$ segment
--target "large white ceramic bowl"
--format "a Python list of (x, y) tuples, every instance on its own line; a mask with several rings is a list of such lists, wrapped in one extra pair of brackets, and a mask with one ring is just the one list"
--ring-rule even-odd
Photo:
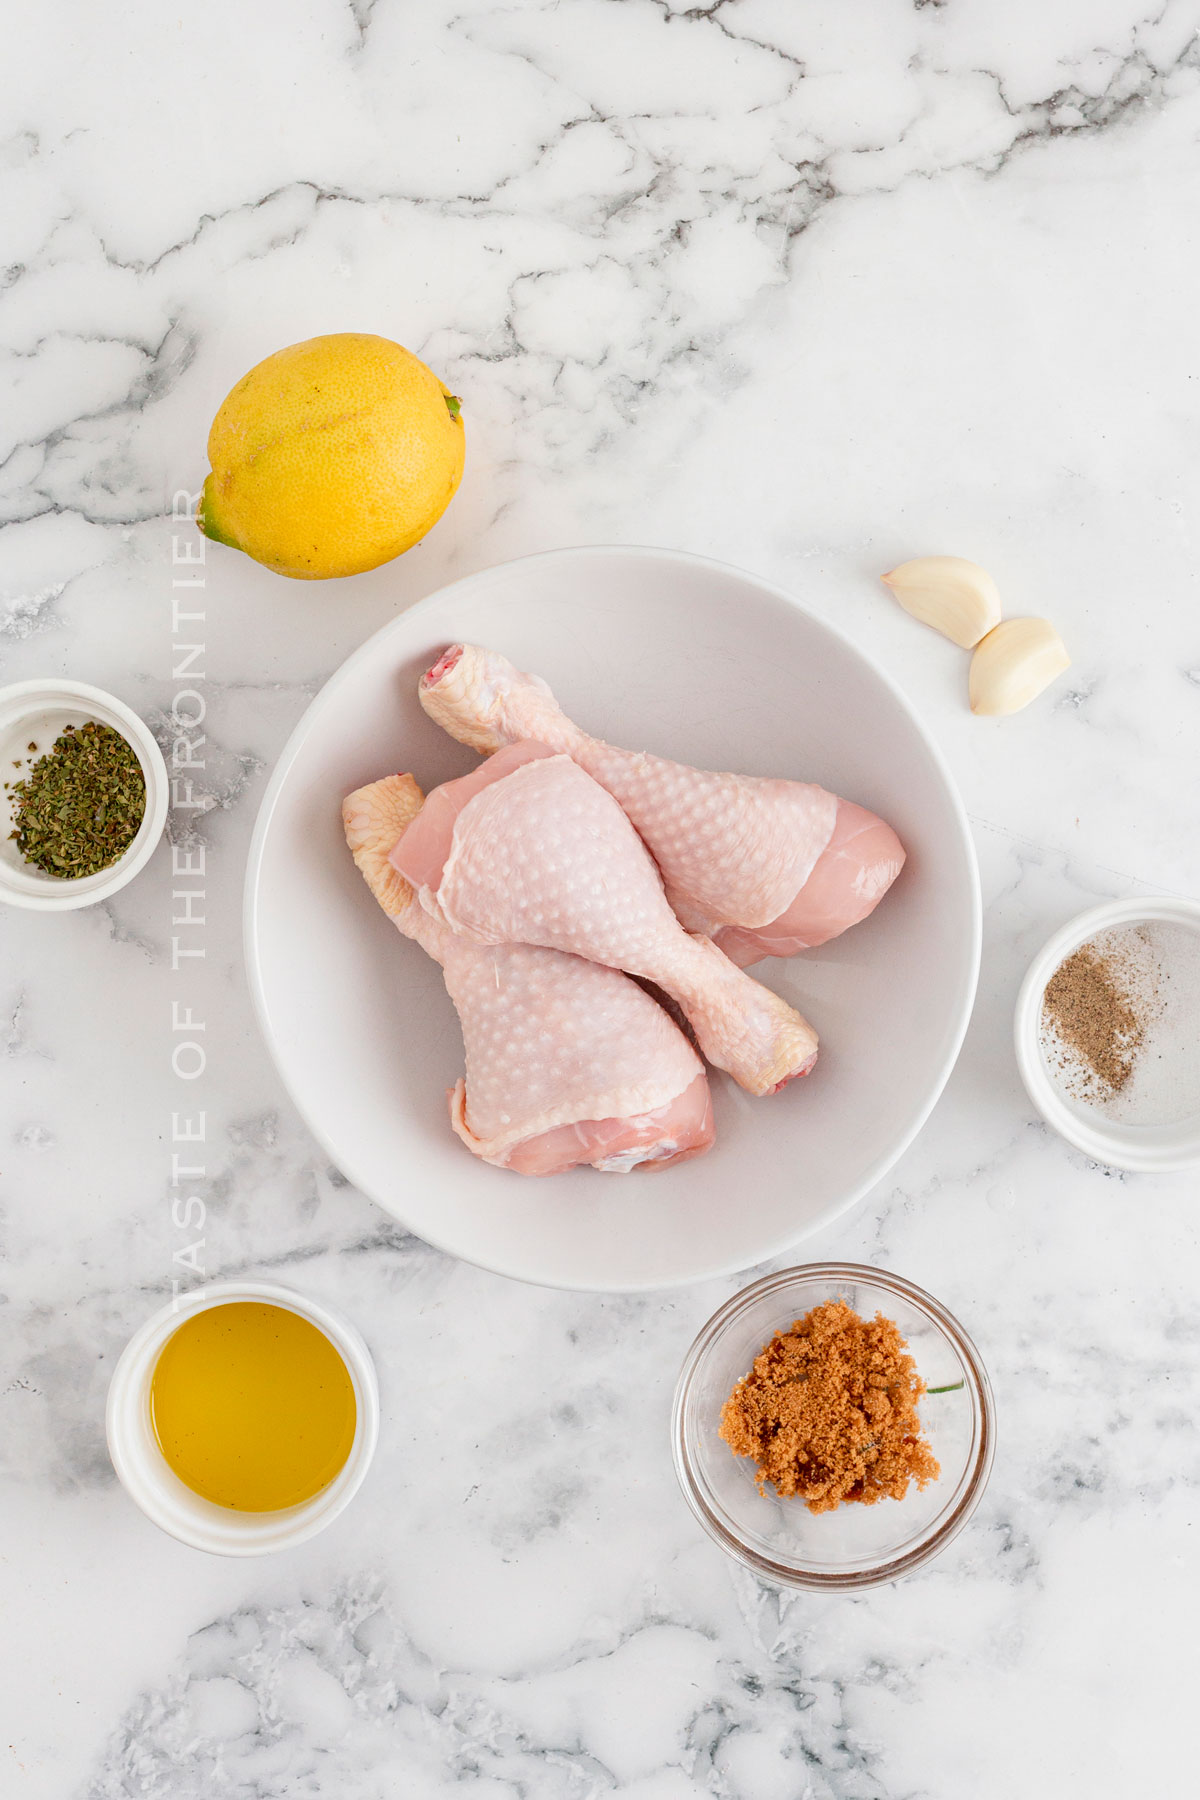
[[(975, 858), (963, 810), (941, 757), (897, 689), (848, 642), (774, 587), (729, 567), (667, 551), (614, 547), (554, 551), (469, 576), (400, 616), (351, 656), (314, 701), (283, 752), (264, 799), (249, 859), (245, 922), (249, 978), (264, 1034), (297, 1106), (330, 1157), (353, 1183), (428, 1242), (501, 1273), (551, 1285), (592, 1290), (643, 1290), (735, 1271), (785, 1251), (837, 1217), (879, 1180), (923, 1125), (955, 1062), (973, 1002), (979, 958), (980, 908)], [(594, 734), (696, 765), (813, 780), (887, 817), (908, 847), (908, 866), (871, 919), (820, 950), (753, 970), (811, 1017), (823, 1040), (816, 1072), (771, 1098), (755, 1099), (713, 1074), (718, 1143), (707, 1156), (664, 1172), (526, 1178), (476, 1162), (449, 1129), (445, 1094), (462, 1070), (460, 1030), (435, 965), (395, 930), (370, 896), (343, 843), (339, 804), (347, 791), (390, 772), (411, 771), (426, 789), (473, 766), (477, 759), (430, 723), (417, 702), (417, 678), (453, 639), (488, 644), (547, 679), (568, 713)]]

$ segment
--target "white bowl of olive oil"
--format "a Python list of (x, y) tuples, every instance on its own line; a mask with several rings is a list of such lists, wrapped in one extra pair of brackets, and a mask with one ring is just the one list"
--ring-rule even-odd
[(114, 1372), (108, 1395), (106, 1423), (109, 1453), (122, 1485), (148, 1518), (185, 1544), (221, 1555), (247, 1556), (291, 1548), (316, 1534), (341, 1513), (361, 1484), (374, 1452), (378, 1433), (378, 1388), (371, 1355), (356, 1329), (331, 1309), (281, 1285), (254, 1281), (213, 1284), (170, 1303), (148, 1320), (129, 1342)]
[[(84, 682), (51, 678), (25, 681), (0, 689), (0, 899), (27, 909), (62, 912), (96, 904), (120, 890), (145, 866), (162, 837), (168, 809), (169, 779), (161, 751), (147, 724), (119, 698)], [(106, 752), (74, 783), (68, 752), (74, 748), (79, 764), (90, 760), (83, 752), (88, 733)], [(22, 850), (19, 840), (23, 829), (40, 847)], [(111, 811), (97, 829), (97, 799)], [(109, 850), (103, 844), (105, 829), (119, 832)], [(56, 866), (51, 850), (59, 844), (67, 853)]]

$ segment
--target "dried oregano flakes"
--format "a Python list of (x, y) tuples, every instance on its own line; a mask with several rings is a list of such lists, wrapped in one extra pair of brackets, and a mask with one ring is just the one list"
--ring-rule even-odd
[(144, 816), (146, 800), (145, 780), (137, 754), (119, 731), (93, 720), (78, 727), (68, 725), (48, 752), (35, 761), (24, 778), (5, 784), (13, 808), (14, 827), (9, 836), (27, 862), (56, 877), (75, 879), (97, 873), (118, 861), (134, 840)]

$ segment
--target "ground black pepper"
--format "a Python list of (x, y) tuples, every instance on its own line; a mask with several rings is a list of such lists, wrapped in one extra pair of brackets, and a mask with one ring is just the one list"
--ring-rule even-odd
[(1052, 1027), (1058, 1039), (1082, 1061), (1099, 1086), (1103, 1097), (1108, 1098), (1120, 1093), (1131, 1076), (1146, 1034), (1143, 1022), (1132, 1001), (1119, 954), (1101, 950), (1096, 943), (1086, 943), (1065, 960), (1048, 981), (1043, 1001), (1043, 1023)]

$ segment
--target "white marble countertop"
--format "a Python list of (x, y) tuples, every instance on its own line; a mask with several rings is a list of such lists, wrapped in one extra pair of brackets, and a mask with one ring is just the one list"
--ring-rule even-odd
[[(199, 1795), (677, 1800), (998, 1800), (1187, 1791), (1192, 1775), (1200, 1255), (1195, 1177), (1125, 1177), (1087, 1163), (1039, 1125), (1016, 1078), (1008, 1022), (1022, 968), (1051, 928), (1100, 896), (1199, 889), (1200, 613), (1196, 598), (1199, 0), (862, 0), (514, 0), (269, 0), (174, 8), (52, 3), (9, 11), (0, 161), (0, 680), (58, 672), (113, 688), (166, 732), (171, 694), (171, 494), (200, 484), (207, 422), (232, 382), (266, 352), (323, 330), (378, 329), (422, 353), (465, 398), (470, 466), (446, 520), (403, 561), (348, 583), (295, 584), (212, 547), (204, 588), (206, 957), (190, 987), (206, 1018), (207, 1069), (183, 1097), (171, 1067), (171, 876), (166, 853), (110, 904), (60, 917), (5, 912), (0, 982), (3, 1301), (2, 1793), (26, 1800), (191, 1800)], [(673, 1484), (665, 1425), (674, 1372), (691, 1335), (735, 1282), (628, 1300), (536, 1291), (452, 1262), (406, 1234), (330, 1169), (282, 1092), (249, 1014), (238, 931), (243, 859), (268, 768), (310, 697), (346, 654), (399, 608), (458, 575), (540, 547), (590, 541), (663, 543), (739, 563), (783, 583), (892, 669), (947, 751), (976, 827), (988, 913), (980, 999), (959, 1069), (918, 1143), (853, 1215), (802, 1254), (874, 1261), (926, 1285), (965, 1320), (994, 1375), (1002, 1437), (989, 1495), (943, 1560), (904, 1583), (851, 1599), (779, 1594), (736, 1569), (698, 1531)], [(290, 1280), (343, 1306), (371, 1340), (384, 1379), (383, 1443), (364, 1492), (326, 1535), (278, 1559), (225, 1563), (160, 1536), (117, 1487), (102, 1440), (105, 1382), (126, 1336), (181, 1281), (247, 1271)], [(968, 554), (994, 570), (1013, 610), (1051, 614), (1075, 652), (1071, 674), (1028, 714), (998, 725), (968, 715), (961, 654), (903, 618), (874, 577), (907, 554)], [(172, 1110), (208, 1114), (204, 1231), (176, 1227), (169, 1165)]]

